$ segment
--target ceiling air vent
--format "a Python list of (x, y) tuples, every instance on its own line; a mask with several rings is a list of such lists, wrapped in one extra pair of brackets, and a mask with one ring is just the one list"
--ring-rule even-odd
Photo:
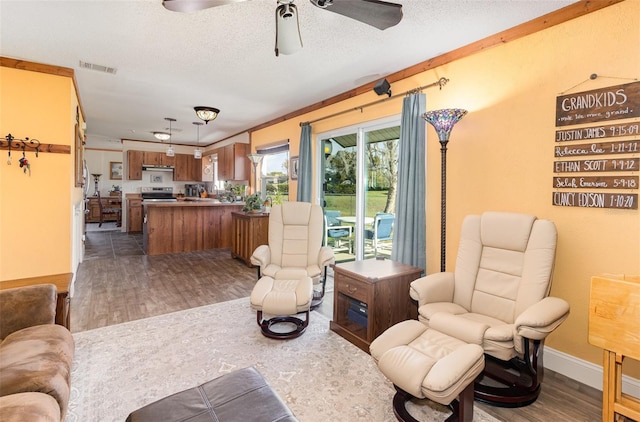
[(106, 73), (111, 74), (116, 74), (117, 70), (116, 68), (112, 67), (90, 63), (82, 61), (79, 62), (80, 68)]

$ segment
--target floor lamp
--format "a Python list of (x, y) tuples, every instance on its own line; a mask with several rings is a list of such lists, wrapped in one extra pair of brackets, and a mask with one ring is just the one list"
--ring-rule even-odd
[(264, 156), (260, 154), (258, 154), (252, 153), (247, 155), (248, 159), (252, 162), (254, 171), (254, 182), (253, 186), (254, 190), (254, 194), (257, 193), (257, 167), (261, 162), (262, 161)]
[(446, 238), (446, 158), (447, 144), (449, 140), (450, 133), (453, 127), (468, 111), (461, 109), (443, 109), (441, 110), (430, 111), (423, 114), (423, 118), (434, 127), (438, 135), (441, 146), (441, 268), (441, 272), (445, 272)]
[(94, 179), (94, 187), (95, 193), (94, 191), (94, 196), (98, 197), (99, 185), (99, 181), (102, 174), (91, 174), (91, 175)]

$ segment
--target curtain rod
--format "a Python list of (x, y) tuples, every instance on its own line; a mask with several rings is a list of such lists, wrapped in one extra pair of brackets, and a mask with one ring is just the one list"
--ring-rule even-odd
[(375, 105), (398, 97), (416, 93), (420, 92), (425, 89), (436, 86), (440, 86), (440, 90), (450, 80), (443, 77), (437, 81), (433, 83), (410, 90), (403, 93), (394, 95), (389, 97), (365, 104), (364, 105), (345, 110), (323, 117), (313, 120), (306, 122), (301, 122), (300, 126), (307, 124), (311, 124), (320, 121), (331, 118), (354, 111), (361, 110), (367, 107)]

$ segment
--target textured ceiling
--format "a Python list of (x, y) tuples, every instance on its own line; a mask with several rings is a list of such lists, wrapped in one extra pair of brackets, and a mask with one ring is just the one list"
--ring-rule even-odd
[[(173, 125), (173, 143), (195, 144), (196, 136), (194, 106), (204, 105), (220, 108), (221, 112), (216, 120), (200, 127), (200, 144), (210, 144), (296, 110), (385, 77), (390, 74), (571, 4), (575, 0), (402, 0), (404, 17), (398, 25), (382, 31), (348, 18), (316, 8), (307, 0), (296, 0), (304, 48), (294, 55), (274, 57), (276, 0), (255, 0), (227, 5), (188, 14), (167, 11), (159, 0), (10, 1), (0, 0), (0, 56), (66, 67), (74, 68), (87, 123), (87, 146), (111, 145), (117, 149), (121, 139), (153, 140), (152, 131), (167, 131), (166, 116), (178, 119)], [(115, 75), (81, 68), (80, 61), (115, 68)]]

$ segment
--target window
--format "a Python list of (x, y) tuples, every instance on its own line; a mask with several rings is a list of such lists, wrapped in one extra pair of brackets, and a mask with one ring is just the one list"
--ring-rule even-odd
[(257, 150), (257, 153), (264, 155), (260, 168), (261, 176), (261, 191), (263, 198), (269, 197), (273, 205), (288, 201), (289, 189), (289, 147), (288, 143)]

